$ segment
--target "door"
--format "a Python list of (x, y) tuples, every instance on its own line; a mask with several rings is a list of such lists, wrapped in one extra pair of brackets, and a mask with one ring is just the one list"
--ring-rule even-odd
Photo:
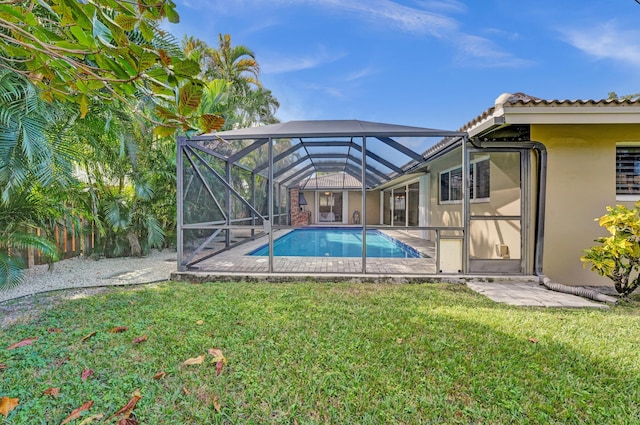
[(470, 149), (469, 160), (469, 268), (469, 273), (524, 273), (526, 264), (527, 236), (528, 223), (524, 199), (526, 199), (523, 181), (527, 174), (529, 158), (526, 151), (487, 151)]

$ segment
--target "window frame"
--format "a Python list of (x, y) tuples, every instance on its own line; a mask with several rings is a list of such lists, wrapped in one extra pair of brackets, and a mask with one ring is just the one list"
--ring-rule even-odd
[[(471, 190), (470, 197), (470, 202), (475, 203), (490, 203), (491, 183), (491, 163), (489, 155), (484, 155), (471, 161), (470, 162), (470, 167), (469, 171), (471, 180), (470, 185)], [(462, 166), (454, 166), (441, 171), (438, 174), (438, 198), (439, 204), (445, 205), (458, 204), (462, 203), (462, 199), (451, 199), (452, 191), (451, 177), (451, 172), (454, 171), (462, 173)], [(489, 161), (489, 169), (488, 190), (489, 196), (480, 198), (476, 198), (476, 191), (474, 185), (474, 176), (477, 175), (477, 164), (484, 161)], [(442, 198), (442, 175), (449, 174), (448, 187), (448, 199), (444, 200)]]
[[(622, 194), (618, 193), (618, 150), (626, 148), (634, 148), (638, 150), (638, 154), (640, 154), (640, 142), (617, 142), (616, 145), (615, 175), (615, 187), (616, 201), (627, 202), (635, 202), (640, 200), (640, 185), (637, 190), (637, 193), (627, 194)], [(637, 160), (633, 168), (640, 167), (640, 160)], [(632, 176), (640, 178), (640, 171)]]

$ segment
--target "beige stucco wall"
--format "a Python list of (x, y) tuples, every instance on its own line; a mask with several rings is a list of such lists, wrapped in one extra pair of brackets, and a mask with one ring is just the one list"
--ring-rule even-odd
[[(371, 191), (366, 193), (367, 205), (367, 224), (379, 224), (380, 199), (379, 191)], [(355, 210), (357, 210), (362, 213), (361, 202), (361, 191), (348, 191), (348, 223), (351, 224), (351, 219)], [(305, 210), (311, 212), (311, 224), (317, 224), (315, 214), (316, 209), (315, 202), (316, 200), (315, 191), (302, 191), (308, 204), (305, 206)], [(362, 215), (361, 213), (361, 222), (362, 220)]]
[(531, 125), (531, 139), (546, 144), (548, 155), (545, 233), (544, 243), (543, 270), (544, 274), (554, 281), (569, 285), (610, 285), (610, 281), (583, 267), (580, 260), (582, 250), (594, 246), (594, 238), (606, 234), (593, 219), (604, 214), (606, 205), (616, 205), (615, 186), (615, 159), (617, 142), (640, 142), (640, 125), (619, 125)]
[[(366, 213), (367, 217), (366, 224), (372, 225), (375, 224), (379, 224), (380, 206), (380, 198), (379, 191), (370, 191), (366, 192)], [(362, 199), (360, 191), (350, 191), (348, 199), (348, 208), (349, 212), (348, 216), (350, 225), (352, 223), (351, 219), (355, 210), (358, 210), (361, 214), (361, 224), (362, 222)]]
[[(470, 205), (470, 214), (477, 216), (520, 216), (520, 159), (517, 153), (494, 153), (490, 154), (490, 195), (488, 203), (484, 201), (478, 202), (472, 201)], [(512, 220), (472, 220), (469, 231), (470, 239), (470, 258), (489, 259), (501, 259), (497, 254), (496, 245), (507, 245), (509, 250), (509, 256), (512, 260), (521, 258), (521, 231), (519, 222)], [(439, 184), (440, 172), (460, 166), (461, 162), (461, 155), (459, 150), (446, 156), (431, 166), (429, 214), (431, 226), (462, 226), (462, 203), (444, 204), (439, 203)], [(482, 159), (487, 154), (478, 154), (471, 157), (471, 162), (475, 159)]]
[(429, 191), (430, 197), (428, 210), (429, 224), (432, 226), (445, 226), (462, 227), (462, 203), (452, 204), (439, 204), (439, 173), (445, 170), (461, 165), (461, 150), (456, 150), (435, 162), (429, 167), (430, 179), (430, 187)]

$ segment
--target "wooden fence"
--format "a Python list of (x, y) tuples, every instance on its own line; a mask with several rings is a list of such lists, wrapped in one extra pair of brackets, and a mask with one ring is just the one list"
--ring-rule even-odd
[[(56, 228), (54, 240), (59, 254), (60, 259), (66, 259), (78, 256), (82, 254), (89, 255), (92, 253), (95, 246), (96, 238), (95, 232), (92, 231), (91, 234), (84, 235), (77, 237), (75, 226), (72, 225), (70, 229), (65, 226), (61, 226)], [(47, 258), (41, 254), (36, 250), (30, 250), (26, 255), (27, 268), (34, 265), (47, 264)], [(39, 229), (36, 234), (41, 234)]]

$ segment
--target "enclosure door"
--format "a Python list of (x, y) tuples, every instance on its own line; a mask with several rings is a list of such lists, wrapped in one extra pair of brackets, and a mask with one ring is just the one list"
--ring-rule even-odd
[(528, 156), (525, 151), (471, 151), (469, 157), (469, 256), (469, 273), (525, 273), (527, 238), (527, 208), (524, 203), (526, 186), (523, 181), (528, 172)]

